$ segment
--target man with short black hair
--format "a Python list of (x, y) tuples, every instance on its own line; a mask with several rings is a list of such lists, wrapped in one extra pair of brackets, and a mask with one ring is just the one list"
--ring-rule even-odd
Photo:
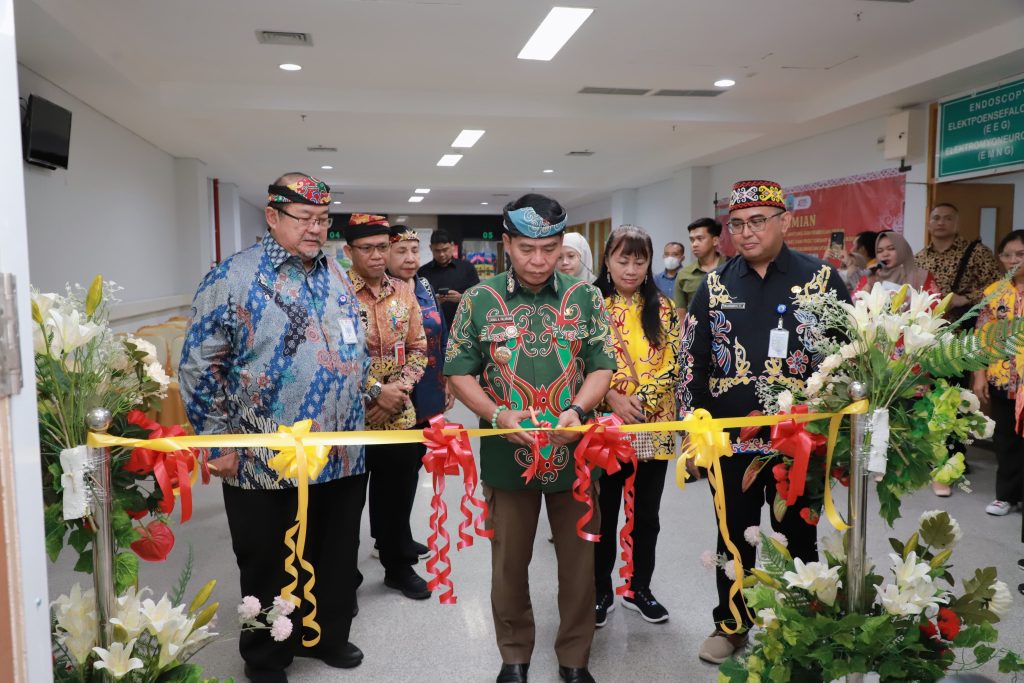
[(673, 293), (674, 304), (680, 317), (684, 316), (691, 300), (698, 287), (704, 280), (708, 272), (712, 271), (726, 260), (718, 251), (719, 243), (722, 227), (718, 221), (709, 217), (702, 217), (690, 223), (687, 227), (693, 254), (696, 260), (681, 269), (677, 276)]
[(439, 229), (432, 232), (430, 240), (430, 248), (434, 259), (419, 269), (418, 274), (427, 279), (441, 304), (445, 319), (450, 322), (454, 320), (455, 312), (463, 294), (471, 287), (479, 283), (479, 277), (474, 266), (463, 259), (454, 258), (455, 242), (445, 230)]
[(663, 260), (664, 270), (654, 275), (655, 283), (658, 287), (659, 291), (669, 299), (673, 298), (677, 275), (685, 257), (685, 249), (682, 243), (673, 241), (666, 244), (663, 251)]
[[(542, 425), (566, 427), (582, 424), (607, 393), (616, 363), (609, 337), (609, 320), (598, 288), (557, 271), (566, 219), (564, 210), (554, 199), (531, 193), (505, 206), (503, 243), (511, 268), (466, 291), (455, 318), (446, 353), (445, 371), (453, 394), (480, 418), (482, 426), (501, 428)], [(595, 628), (594, 544), (577, 536), (576, 523), (588, 507), (574, 499), (572, 488), (575, 478), (572, 442), (578, 440), (579, 433), (551, 431), (547, 444), (536, 446), (533, 435), (521, 432), (480, 441), (481, 476), (490, 510), (492, 569), (491, 603), (497, 642), (503, 663), (496, 683), (525, 683), (534, 646), (535, 627), (529, 589), (529, 568), (542, 498), (548, 514), (558, 564), (558, 603), (560, 623), (555, 645), (561, 679), (568, 683), (594, 683), (587, 666)], [(587, 528), (589, 533), (599, 532), (599, 514), (595, 514)]]

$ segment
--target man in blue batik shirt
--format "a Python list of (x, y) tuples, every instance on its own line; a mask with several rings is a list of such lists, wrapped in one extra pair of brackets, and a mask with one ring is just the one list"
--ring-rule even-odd
[[(347, 431), (364, 429), (364, 389), (370, 362), (359, 317), (359, 306), (348, 277), (321, 251), (329, 224), (330, 188), (321, 181), (304, 174), (290, 172), (270, 185), (265, 213), (269, 231), (261, 242), (233, 256), (207, 274), (195, 295), (179, 371), (180, 387), (190, 422), (198, 434), (277, 432), (278, 426), (310, 419), (313, 431)], [(301, 647), (302, 628), (295, 628), (290, 639), (276, 643), (266, 630), (241, 632), (238, 644), (248, 678), (257, 683), (287, 683), (285, 669), (296, 655), (317, 657), (332, 667), (351, 668), (362, 662), (362, 652), (348, 640), (353, 610), (360, 521), (366, 493), (365, 457), (361, 446), (333, 447), (325, 468), (309, 488), (306, 557), (316, 572), (317, 619), (322, 631), (319, 643), (311, 648)], [(243, 596), (253, 595), (266, 607), (292, 579), (284, 571), (287, 549), (282, 541), (296, 514), (297, 492), (295, 479), (280, 480), (267, 462), (275, 453), (263, 448), (212, 449), (210, 468), (224, 479), (223, 495)], [(304, 606), (292, 614), (293, 623), (299, 626)]]

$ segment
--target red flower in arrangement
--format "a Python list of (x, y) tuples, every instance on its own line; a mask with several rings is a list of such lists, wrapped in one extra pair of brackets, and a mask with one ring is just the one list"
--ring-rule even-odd
[(131, 544), (131, 548), (141, 559), (151, 562), (159, 562), (165, 560), (174, 545), (175, 538), (170, 528), (160, 520), (153, 520), (149, 524), (135, 529), (143, 536)]
[(839, 467), (834, 467), (831, 472), (831, 476), (839, 482), (842, 486), (849, 487), (849, 474)]
[(820, 519), (820, 514), (817, 512), (807, 507), (805, 507), (800, 510), (800, 517), (806, 522), (816, 527)]
[(919, 629), (922, 635), (929, 640), (935, 640), (938, 636), (938, 630), (935, 624), (930, 621), (925, 621), (924, 623), (919, 625)]
[(149, 514), (149, 510), (126, 510), (127, 515), (134, 520), (139, 520)]
[(960, 618), (955, 612), (948, 608), (940, 606), (937, 619), (938, 625), (938, 630), (946, 641), (952, 641), (959, 633), (961, 629), (961, 622)]
[(784, 463), (779, 463), (772, 467), (773, 476), (777, 482), (787, 480), (789, 475), (789, 467)]

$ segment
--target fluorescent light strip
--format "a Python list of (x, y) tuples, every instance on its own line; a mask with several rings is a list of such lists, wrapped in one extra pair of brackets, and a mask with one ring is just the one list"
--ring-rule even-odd
[(415, 195), (416, 194), (429, 194), (431, 190), (429, 189), (431, 188), (418, 188), (414, 190)]
[(464, 156), (460, 154), (446, 154), (441, 157), (441, 159), (437, 162), (437, 166), (448, 167), (455, 166)]
[(594, 9), (588, 8), (553, 7), (518, 55), (518, 59), (548, 61), (552, 59), (575, 33), (592, 13)]
[(408, 202), (413, 203), (418, 203), (423, 201), (424, 200), (424, 196), (420, 195), (414, 195), (409, 197)]
[(485, 132), (484, 130), (463, 129), (452, 144), (451, 147), (456, 148), (472, 148)]

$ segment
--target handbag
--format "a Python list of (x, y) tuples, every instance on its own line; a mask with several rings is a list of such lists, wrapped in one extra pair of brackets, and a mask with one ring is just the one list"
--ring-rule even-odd
[[(652, 461), (655, 457), (653, 435), (649, 432), (626, 433), (634, 449), (638, 461), (643, 462)], [(639, 377), (626, 345), (614, 321), (610, 325), (623, 352), (624, 358), (633, 380), (639, 388), (640, 384)]]

